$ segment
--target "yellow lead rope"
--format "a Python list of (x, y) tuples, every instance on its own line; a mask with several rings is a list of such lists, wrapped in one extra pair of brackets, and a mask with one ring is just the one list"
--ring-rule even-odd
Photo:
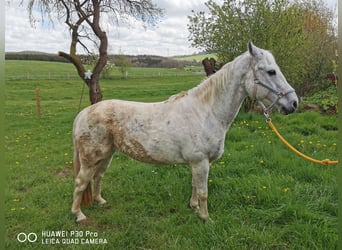
[(273, 124), (270, 118), (266, 118), (268, 119), (266, 121), (271, 128), (280, 139), (281, 141), (298, 155), (312, 162), (321, 164), (325, 165), (334, 164), (338, 164), (338, 160), (328, 160), (330, 159), (319, 160), (312, 158), (300, 152), (286, 141), (278, 131)]

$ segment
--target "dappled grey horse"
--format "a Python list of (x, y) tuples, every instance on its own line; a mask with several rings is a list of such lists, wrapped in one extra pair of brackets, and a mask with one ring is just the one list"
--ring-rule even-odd
[[(295, 111), (298, 105), (298, 99), (293, 89), (287, 82), (271, 53), (267, 50), (261, 49), (249, 42), (248, 51), (222, 67), (218, 72), (206, 79), (196, 87), (172, 96), (167, 101), (152, 103), (146, 103), (117, 100), (106, 100), (87, 107), (78, 114), (74, 122), (73, 131), (75, 179), (75, 187), (73, 197), (72, 212), (76, 217), (77, 223), (87, 218), (81, 211), (82, 200), (90, 200), (94, 199), (101, 204), (107, 203), (101, 196), (101, 180), (107, 168), (110, 165), (114, 151), (120, 151), (137, 160), (148, 163), (167, 164), (181, 163), (190, 165), (192, 173), (192, 194), (190, 200), (190, 205), (199, 215), (203, 220), (208, 220), (209, 216), (207, 208), (209, 163), (221, 157), (224, 151), (224, 144), (226, 133), (236, 116), (244, 99), (249, 96), (259, 101), (266, 113), (274, 107), (278, 107), (281, 114), (289, 114)], [(92, 196), (90, 184), (94, 178), (94, 188)]]

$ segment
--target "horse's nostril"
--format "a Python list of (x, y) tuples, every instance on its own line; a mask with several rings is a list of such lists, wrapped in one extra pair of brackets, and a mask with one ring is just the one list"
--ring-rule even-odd
[(292, 105), (294, 109), (297, 109), (298, 105), (297, 101), (293, 101)]

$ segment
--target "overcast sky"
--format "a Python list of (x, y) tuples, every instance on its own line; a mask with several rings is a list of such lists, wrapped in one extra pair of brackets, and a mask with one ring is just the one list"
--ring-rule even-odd
[[(188, 37), (189, 35), (187, 28), (188, 20), (187, 16), (192, 15), (191, 10), (200, 11), (207, 11), (204, 0), (154, 0), (157, 6), (165, 10), (165, 15), (162, 21), (156, 27), (152, 28), (144, 29), (141, 24), (137, 22), (133, 23), (128, 27), (124, 25), (116, 26), (112, 24), (106, 27), (109, 43), (109, 52), (114, 54), (121, 53), (133, 55), (142, 54), (149, 54), (166, 56), (181, 55), (187, 55), (199, 51), (191, 47)], [(55, 22), (54, 27), (38, 23), (35, 28), (30, 26), (26, 9), (26, 5), (22, 6), (18, 5), (21, 0), (6, 1), (5, 47), (6, 52), (15, 52), (27, 50), (34, 51), (39, 51), (51, 53), (55, 53), (62, 51), (68, 52), (69, 48), (70, 38), (68, 30), (64, 23)], [(332, 8), (337, 4), (337, 0), (326, 0)], [(216, 0), (220, 4), (223, 0)]]

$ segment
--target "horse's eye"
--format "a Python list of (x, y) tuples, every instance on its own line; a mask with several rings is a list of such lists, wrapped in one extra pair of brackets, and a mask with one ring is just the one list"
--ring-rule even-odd
[(276, 75), (276, 71), (274, 70), (270, 70), (266, 72), (271, 76)]

